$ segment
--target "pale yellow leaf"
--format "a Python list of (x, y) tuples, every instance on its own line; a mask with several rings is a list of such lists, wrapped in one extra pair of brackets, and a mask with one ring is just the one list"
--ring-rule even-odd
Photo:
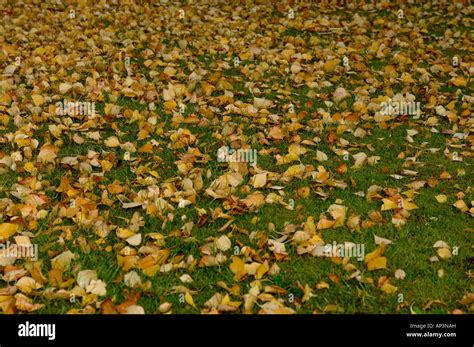
[(252, 185), (253, 183), (254, 188), (259, 188), (264, 187), (267, 181), (267, 173), (263, 173), (253, 176), (253, 180)]
[(112, 136), (108, 138), (104, 141), (104, 144), (108, 147), (116, 147), (120, 146), (120, 143), (117, 137), (116, 136)]
[(31, 96), (34, 104), (36, 105), (34, 106), (40, 106), (44, 103), (44, 99), (42, 95), (36, 94), (35, 94)]

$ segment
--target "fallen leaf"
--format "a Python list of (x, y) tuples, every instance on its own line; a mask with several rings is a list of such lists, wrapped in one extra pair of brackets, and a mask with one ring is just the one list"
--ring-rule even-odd
[(265, 186), (267, 181), (267, 173), (261, 173), (263, 174), (258, 174), (254, 176), (253, 177), (252, 184), (254, 187), (255, 188), (260, 188)]
[(216, 247), (220, 250), (224, 252), (231, 248), (231, 246), (232, 244), (230, 239), (225, 235), (223, 235), (216, 240)]
[(400, 279), (398, 280), (402, 280), (404, 279), (406, 275), (405, 271), (401, 269), (397, 269), (395, 272), (395, 278)]
[(12, 236), (16, 233), (18, 229), (18, 225), (17, 224), (9, 223), (4, 223), (0, 224), (0, 240), (6, 240)]
[(40, 106), (44, 103), (44, 99), (42, 95), (36, 94), (35, 94), (31, 96), (33, 101), (35, 105), (36, 106)]
[(450, 250), (447, 248), (438, 248), (437, 252), (438, 256), (442, 259), (447, 259), (451, 258), (452, 255)]
[(462, 200), (461, 199), (457, 201), (452, 205), (455, 207), (460, 210), (460, 211), (464, 213), (465, 212), (469, 210), (468, 205), (467, 207), (466, 203)]
[(54, 163), (55, 158), (57, 157), (57, 153), (60, 149), (51, 144), (46, 144), (41, 147), (40, 152), (37, 157), (39, 162), (48, 163)]
[(197, 307), (195, 305), (193, 299), (189, 291), (186, 291), (185, 295), (185, 299), (186, 303), (195, 308)]
[(368, 262), (367, 265), (368, 270), (371, 271), (379, 269), (382, 269), (386, 268), (387, 261), (386, 257), (378, 257)]

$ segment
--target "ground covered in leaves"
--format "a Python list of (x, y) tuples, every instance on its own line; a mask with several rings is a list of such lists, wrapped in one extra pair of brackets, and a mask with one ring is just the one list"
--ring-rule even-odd
[[(0, 262), (0, 313), (87, 313), (468, 313), (473, 311), (472, 255), (474, 223), (473, 160), (474, 141), (472, 11), (466, 4), (421, 4), (400, 7), (389, 3), (344, 5), (268, 2), (153, 3), (122, 1), (77, 1), (66, 6), (59, 1), (23, 1), (17, 3), (1, 0), (0, 49)], [(223, 147), (257, 152), (254, 162), (217, 157)], [(380, 107), (386, 102), (419, 103), (421, 112), (383, 112)], [(325, 244), (341, 245), (339, 253), (320, 253)], [(71, 102), (85, 106), (80, 109), (64, 106)]]

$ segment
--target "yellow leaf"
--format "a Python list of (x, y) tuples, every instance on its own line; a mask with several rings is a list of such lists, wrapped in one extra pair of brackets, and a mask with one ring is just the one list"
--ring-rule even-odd
[(326, 72), (330, 72), (334, 71), (334, 70), (339, 62), (338, 58), (333, 60), (330, 60), (325, 63), (323, 67), (324, 71)]
[(257, 108), (261, 109), (266, 108), (264, 109), (271, 107), (273, 102), (264, 98), (262, 98), (254, 97), (254, 100), (253, 105)]
[(121, 238), (122, 239), (126, 239), (135, 235), (135, 233), (126, 228), (118, 228), (116, 232), (117, 237)]
[(33, 101), (35, 105), (35, 106), (39, 106), (43, 104), (44, 102), (44, 97), (43, 99), (42, 95), (36, 94), (31, 96)]
[(252, 185), (253, 183), (254, 188), (259, 188), (264, 187), (267, 181), (267, 173), (263, 173), (253, 176), (253, 180)]
[(262, 305), (261, 306), (262, 309), (258, 312), (260, 313), (267, 314), (294, 314), (295, 312), (294, 310), (288, 307), (286, 307), (280, 302), (276, 300), (272, 300), (272, 301), (267, 302)]
[(403, 203), (403, 205), (402, 205), (404, 209), (408, 211), (411, 210), (419, 208), (413, 203), (405, 199), (402, 199)]
[(54, 163), (54, 160), (57, 156), (56, 152), (57, 153), (59, 149), (55, 146), (51, 144), (47, 143), (41, 147), (40, 152), (37, 157), (38, 161), (42, 162), (43, 163), (47, 163), (49, 162)]
[(387, 294), (391, 294), (396, 292), (398, 289), (399, 288), (389, 283), (385, 283), (381, 286), (381, 290)]
[(167, 302), (164, 303), (159, 306), (159, 310), (161, 313), (165, 313), (169, 311), (171, 309), (172, 305), (171, 303)]
[(330, 286), (327, 282), (323, 281), (320, 281), (316, 286), (317, 289), (329, 289), (330, 287)]
[(32, 172), (34, 168), (34, 164), (31, 162), (27, 162), (26, 164), (25, 162), (24, 169), (24, 170), (30, 173)]
[(457, 208), (462, 212), (466, 212), (468, 209), (467, 205), (466, 204), (463, 200), (459, 200), (457, 201), (452, 205)]
[(168, 100), (170, 101), (166, 101), (164, 104), (165, 109), (170, 110), (174, 109), (177, 105), (175, 101), (173, 100)]
[(456, 86), (460, 87), (461, 86), (465, 87), (466, 85), (467, 87), (467, 80), (462, 76), (458, 76), (458, 77), (451, 79), (450, 82)]
[(69, 266), (71, 262), (75, 257), (73, 253), (72, 252), (68, 250), (60, 254), (51, 260), (51, 265), (52, 269), (58, 269), (63, 271), (67, 269)]
[(401, 78), (403, 82), (407, 84), (412, 83), (414, 83), (415, 82), (410, 74), (406, 73), (403, 73)]
[(436, 200), (440, 203), (445, 203), (447, 200), (447, 196), (443, 194), (442, 194), (435, 196)]
[(380, 257), (376, 258), (367, 263), (367, 267), (369, 271), (377, 270), (378, 269), (382, 269), (386, 268), (386, 265), (387, 261), (386, 257)]
[(102, 160), (104, 161), (101, 161), (101, 165), (103, 169), (105, 172), (110, 171), (110, 170), (113, 166), (113, 165), (110, 161), (106, 160)]
[(298, 195), (305, 198), (309, 196), (310, 194), (310, 188), (306, 186), (306, 187), (299, 188), (297, 191)]
[(104, 144), (108, 147), (117, 147), (121, 144), (116, 136), (112, 136), (108, 138), (104, 141)]
[(235, 256), (232, 257), (232, 262), (230, 265), (230, 269), (234, 275), (234, 280), (239, 280), (244, 276), (246, 275), (245, 267), (245, 263), (239, 258)]
[(297, 158), (301, 155), (306, 153), (307, 151), (308, 150), (304, 147), (298, 144), (291, 144), (288, 149), (289, 153), (290, 154)]
[(32, 312), (36, 310), (40, 309), (44, 307), (44, 304), (33, 304), (31, 299), (29, 298), (23, 294), (19, 293), (17, 293), (14, 298), (15, 298), (15, 307), (19, 310), (21, 311)]
[(375, 259), (383, 255), (385, 249), (385, 245), (383, 244), (382, 243), (379, 247), (365, 256), (364, 261), (366, 264)]
[(257, 279), (261, 279), (265, 273), (267, 273), (269, 269), (269, 266), (267, 261), (264, 262), (264, 263), (260, 265), (256, 272), (255, 277)]
[(38, 289), (42, 287), (43, 286), (32, 278), (27, 276), (23, 276), (16, 284), (16, 285), (20, 291), (26, 294), (28, 294), (34, 290)]
[(451, 251), (447, 248), (439, 248), (437, 251), (438, 256), (442, 259), (447, 259), (451, 257), (452, 256)]
[(204, 95), (209, 96), (210, 96), (215, 88), (214, 86), (208, 83), (204, 82), (202, 85), (202, 89), (204, 93)]
[(252, 263), (244, 265), (245, 273), (251, 275), (255, 275), (257, 271), (261, 265), (260, 263), (256, 262), (252, 262)]
[(312, 291), (309, 285), (307, 284), (305, 284), (304, 293), (304, 295), (302, 299), (302, 302), (305, 302), (311, 299), (311, 297), (313, 297)]
[(169, 76), (173, 76), (175, 75), (177, 70), (175, 68), (168, 66), (164, 69), (163, 73), (164, 71), (164, 73)]
[(304, 231), (310, 235), (313, 235), (316, 231), (316, 227), (314, 222), (314, 218), (311, 216), (310, 215), (307, 219), (307, 220), (304, 225)]
[(316, 155), (316, 160), (319, 161), (319, 162), (328, 160), (328, 157), (324, 152), (317, 150)]
[(333, 221), (326, 219), (322, 218), (324, 219), (320, 219), (318, 222), (317, 228), (318, 230), (331, 228), (336, 222), (337, 221)]
[(59, 92), (62, 94), (64, 94), (68, 92), (72, 87), (72, 85), (68, 83), (61, 83), (59, 86)]
[(152, 153), (153, 151), (153, 145), (150, 143), (148, 143), (144, 145), (138, 149), (138, 152), (141, 153)]
[(186, 303), (190, 305), (195, 308), (197, 307), (195, 305), (193, 299), (189, 291), (186, 291), (185, 295), (185, 299)]
[(381, 208), (381, 212), (382, 211), (390, 210), (398, 208), (398, 204), (389, 199), (383, 199), (383, 204)]
[(346, 217), (347, 207), (346, 207), (342, 205), (335, 204), (329, 205), (328, 212), (332, 217), (334, 219), (338, 222), (334, 227), (338, 226), (343, 224)]
[(227, 251), (232, 246), (231, 241), (225, 234), (218, 239), (216, 241), (216, 246), (219, 250), (223, 251)]
[(337, 312), (338, 312), (339, 308), (337, 305), (333, 304), (328, 304), (330, 305), (326, 305), (323, 309), (324, 312), (329, 313), (334, 312), (332, 313)]
[(300, 173), (302, 170), (302, 169), (300, 165), (294, 165), (292, 166), (291, 166), (285, 171), (284, 175), (287, 176), (293, 176)]
[(329, 172), (324, 170), (324, 168), (321, 170), (320, 171), (318, 167), (318, 173), (316, 175), (315, 179), (317, 182), (322, 183), (326, 181), (330, 176)]
[(5, 240), (15, 234), (18, 228), (18, 226), (17, 224), (9, 223), (4, 223), (0, 224), (0, 240), (4, 239)]

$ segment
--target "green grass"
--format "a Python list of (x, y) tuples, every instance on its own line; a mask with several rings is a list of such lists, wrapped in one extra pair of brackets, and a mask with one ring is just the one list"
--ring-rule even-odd
[[(321, 234), (327, 243), (350, 241), (364, 244), (366, 254), (376, 248), (373, 235), (389, 238), (395, 243), (387, 248), (386, 255), (389, 260), (387, 269), (369, 273), (361, 262), (352, 260), (365, 280), (372, 279), (376, 282), (380, 276), (391, 276), (396, 269), (402, 268), (408, 276), (403, 280), (391, 280), (413, 309), (424, 313), (422, 307), (430, 300), (442, 300), (447, 306), (434, 306), (429, 312), (442, 313), (451, 307), (457, 307), (458, 293), (472, 285), (465, 275), (471, 247), (464, 228), (474, 225), (469, 217), (460, 213), (450, 205), (455, 201), (452, 195), (469, 187), (470, 181), (459, 179), (456, 188), (449, 182), (442, 182), (435, 188), (422, 189), (414, 200), (420, 209), (412, 211), (412, 215), (404, 228), (397, 229), (390, 222), (391, 212), (382, 212), (385, 224), (355, 233), (344, 227), (326, 230)], [(299, 224), (308, 216), (317, 217), (338, 199), (354, 213), (366, 218), (371, 210), (380, 210), (380, 202), (367, 203), (365, 198), (354, 195), (354, 191), (366, 191), (369, 186), (396, 187), (405, 190), (409, 179), (395, 180), (388, 174), (401, 173), (404, 160), (395, 158), (400, 151), (413, 151), (404, 140), (408, 126), (399, 126), (389, 132), (376, 128), (360, 142), (374, 146), (374, 154), (381, 156), (380, 163), (343, 174), (336, 173), (334, 169), (344, 161), (340, 157), (330, 162), (320, 163), (314, 160), (314, 149), (301, 157), (301, 163), (316, 165), (324, 164), (336, 179), (347, 180), (349, 176), (358, 183), (355, 189), (329, 189), (329, 198), (324, 202), (313, 193), (307, 198), (297, 198), (295, 191), (309, 183), (295, 178), (285, 189), (285, 199), (295, 198), (296, 210), (291, 212), (276, 205), (265, 205), (259, 212), (238, 216), (235, 226), (252, 231), (262, 231), (268, 238), (277, 238), (278, 234), (266, 232), (268, 223), (274, 223), (278, 232), (287, 222)], [(338, 305), (339, 312), (352, 313), (366, 312), (377, 313), (392, 313), (397, 311), (397, 294), (385, 295), (373, 283), (362, 283), (348, 279), (348, 273), (327, 259), (296, 255), (295, 247), (289, 246), (289, 259), (280, 263), (281, 271), (277, 276), (263, 279), (264, 284), (277, 284), (289, 293), (281, 296), (289, 307), (298, 308), (298, 312), (322, 311), (329, 304)], [(224, 291), (216, 286), (217, 281), (224, 281), (229, 287), (233, 284), (232, 275), (227, 265), (209, 268), (196, 268), (192, 271), (178, 270), (167, 273), (159, 273), (149, 278), (142, 274), (142, 282), (150, 281), (150, 288), (144, 290), (139, 302), (147, 312), (157, 312), (159, 304), (166, 301), (173, 303), (173, 312), (194, 313), (199, 312), (180, 301), (179, 293), (172, 293), (171, 288), (180, 285), (179, 276), (188, 272), (195, 281), (187, 287), (200, 293), (194, 297), (199, 308), (217, 291)], [(85, 255), (71, 240), (66, 247), (81, 256), (72, 263), (82, 269), (93, 269), (108, 285), (109, 295), (118, 303), (124, 300), (125, 285), (115, 281), (125, 273), (115, 265), (115, 251), (108, 252), (96, 250)], [(194, 228), (192, 235), (196, 240), (192, 242), (176, 237), (167, 237), (165, 246), (172, 249), (172, 256), (192, 254), (198, 260), (200, 256), (199, 248), (208, 238), (216, 235), (216, 231), (224, 222), (215, 221), (201, 228)], [(425, 153), (419, 159), (424, 164), (413, 169), (419, 171), (417, 179), (426, 179), (439, 176), (441, 171), (446, 170), (454, 174), (462, 167), (466, 170), (465, 177), (473, 177), (472, 159), (459, 164), (436, 154)], [(432, 246), (438, 240), (445, 240), (450, 246), (459, 246), (459, 254), (450, 260), (432, 264), (428, 259), (436, 253)], [(105, 175), (105, 184), (115, 181), (131, 185), (132, 190), (139, 189), (134, 182), (134, 176), (125, 164)], [(50, 300), (39, 297), (37, 302), (46, 303), (43, 313), (63, 313), (72, 308), (81, 308), (80, 301), (73, 304), (66, 300)], [(297, 283), (313, 286), (322, 281), (330, 283), (330, 289), (314, 290), (315, 297), (304, 303), (299, 302), (302, 292)], [(176, 211), (176, 223), (170, 224), (161, 232), (165, 235), (182, 225), (181, 216), (186, 215), (188, 219), (196, 221), (197, 215), (192, 206)], [(441, 134), (419, 133), (413, 146), (420, 146), (421, 142), (429, 140), (431, 146), (443, 146), (445, 139)], [(283, 172), (290, 165), (276, 166), (273, 156), (260, 156), (258, 165), (270, 171)], [(84, 154), (91, 149), (99, 151), (97, 146), (79, 146), (71, 144), (61, 150), (61, 155)], [(200, 147), (205, 147), (210, 154), (219, 147), (203, 129), (199, 135)], [(161, 230), (161, 221), (144, 215), (144, 233)], [(110, 219), (120, 225), (124, 225), (122, 218), (131, 218), (132, 211), (119, 211), (113, 208)], [(66, 172), (59, 168), (43, 178), (55, 185)], [(220, 205), (216, 202), (199, 196), (197, 206), (209, 210)], [(212, 169), (213, 175), (206, 183), (224, 172), (225, 168), (212, 162), (201, 167)], [(159, 154), (165, 162), (172, 161), (180, 150), (165, 150)], [(233, 233), (233, 240), (258, 248), (246, 235)], [(86, 230), (80, 233), (92, 246), (98, 237)], [(247, 292), (253, 279), (249, 278), (239, 283), (242, 293)], [(435, 196), (442, 193), (450, 196), (446, 204), (436, 203)], [(16, 181), (13, 175), (4, 175), (3, 184), (8, 187)], [(163, 179), (173, 176), (170, 171), (172, 164), (167, 170), (165, 165), (159, 172)], [(120, 124), (122, 132), (134, 134), (134, 125)], [(132, 100), (121, 99), (120, 105), (131, 108), (138, 107)], [(282, 142), (276, 146), (282, 154), (287, 153), (288, 144)], [(337, 285), (330, 281), (328, 274), (336, 274), (341, 279)], [(317, 149), (329, 153), (329, 147), (323, 143)], [(112, 234), (107, 243), (112, 244), (120, 241)], [(397, 312), (409, 313), (411, 308), (407, 305)], [(439, 269), (445, 270), (445, 276), (440, 278), (436, 275)], [(290, 304), (288, 294), (292, 294), (298, 299)], [(474, 199), (472, 192), (465, 197), (467, 201)], [(343, 134), (351, 142), (355, 140), (350, 134)], [(255, 225), (250, 220), (258, 215), (258, 221)], [(197, 127), (191, 127), (193, 134), (201, 130)], [(389, 173), (382, 172), (381, 167), (388, 168)], [(386, 141), (377, 141), (382, 136)]]

